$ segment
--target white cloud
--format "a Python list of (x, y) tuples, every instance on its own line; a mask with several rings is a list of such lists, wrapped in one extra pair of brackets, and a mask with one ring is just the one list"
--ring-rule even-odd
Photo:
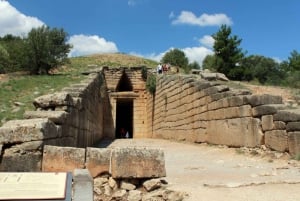
[(8, 3), (10, 2), (4, 1), (0, 1), (0, 36), (4, 36), (5, 35), (10, 34), (18, 36), (26, 35), (32, 28), (36, 28), (41, 26), (45, 24), (37, 18), (35, 17), (27, 16), (23, 14), (15, 8)]
[(209, 55), (213, 54), (213, 51), (210, 49), (205, 47), (199, 46), (201, 47), (189, 47), (182, 49), (182, 50), (185, 54), (187, 58), (188, 58), (190, 63), (195, 62), (197, 62), (201, 67), (202, 63), (202, 62), (207, 55)]
[(207, 35), (203, 36), (203, 37), (199, 39), (199, 42), (203, 45), (209, 48), (212, 48), (214, 44), (215, 41), (213, 37), (209, 35)]
[(114, 42), (108, 41), (96, 35), (85, 35), (79, 34), (81, 35), (75, 35), (71, 36), (68, 42), (69, 43), (74, 46), (73, 47), (68, 55), (72, 57), (75, 56), (80, 56), (93, 54), (100, 53), (113, 53), (118, 52), (118, 48)]
[(198, 17), (193, 13), (189, 11), (182, 11), (180, 15), (174, 20), (173, 19), (172, 24), (176, 25), (179, 24), (186, 24), (200, 26), (218, 26), (224, 24), (229, 25), (233, 24), (232, 20), (227, 16), (224, 14), (217, 14), (209, 15), (205, 13)]

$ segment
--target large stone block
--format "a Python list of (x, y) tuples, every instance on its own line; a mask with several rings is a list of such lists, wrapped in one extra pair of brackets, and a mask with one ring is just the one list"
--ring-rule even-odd
[(288, 135), (286, 131), (284, 130), (274, 130), (270, 131), (266, 131), (265, 134), (265, 145), (271, 149), (282, 152), (288, 151), (289, 147), (288, 146)]
[(39, 119), (17, 120), (8, 121), (1, 127), (0, 128), (0, 143), (5, 144), (11, 143), (9, 144), (24, 142), (36, 141), (54, 138), (61, 136), (61, 131), (60, 127), (56, 126), (53, 122), (47, 119), (43, 118)]
[(291, 109), (289, 110), (279, 110), (274, 116), (274, 121), (292, 122), (300, 121), (300, 109)]
[(282, 97), (280, 96), (278, 96), (266, 94), (262, 95), (254, 95), (244, 96), (244, 103), (249, 104), (254, 107), (256, 106), (268, 104), (282, 104)]
[(287, 107), (283, 104), (268, 104), (266, 105), (262, 105), (255, 107), (252, 109), (253, 115), (255, 117), (261, 116), (264, 115), (269, 115), (274, 114), (279, 110), (281, 110)]
[(214, 144), (222, 144), (235, 147), (245, 146), (250, 147), (256, 147), (262, 144), (263, 136), (260, 126), (260, 120), (255, 118), (247, 117), (243, 118), (229, 119), (221, 120), (217, 120), (209, 121), (207, 127), (207, 142)]
[(104, 148), (92, 148), (88, 147), (86, 153), (86, 167), (90, 172), (92, 176), (93, 177), (97, 177), (95, 176), (100, 175), (103, 173), (109, 173), (110, 164), (111, 150), (112, 149)]
[(300, 122), (288, 122), (286, 126), (286, 130), (289, 132), (290, 131), (300, 131)]
[(47, 118), (53, 122), (57, 124), (61, 124), (65, 123), (66, 119), (68, 113), (64, 111), (25, 111), (24, 115), (23, 115), (25, 119), (42, 118)]
[(55, 172), (58, 171), (72, 171), (75, 169), (83, 169), (85, 165), (85, 149), (81, 148), (65, 147), (59, 147), (47, 145), (45, 146), (44, 147), (43, 155), (42, 170), (45, 171)]
[(266, 116), (262, 116), (262, 130), (265, 131), (272, 130), (274, 126), (273, 121), (273, 116), (271, 115), (264, 115)]
[(297, 156), (295, 155), (300, 154), (300, 131), (295, 131), (297, 132), (289, 132), (288, 135), (288, 141), (289, 151), (292, 156)]
[(55, 107), (68, 106), (73, 106), (74, 104), (73, 100), (70, 94), (66, 92), (56, 92), (58, 93), (49, 94), (41, 96), (36, 98), (33, 103), (36, 108), (49, 109), (55, 109)]
[(139, 148), (119, 148), (113, 150), (111, 160), (111, 173), (113, 178), (145, 178), (162, 177), (166, 176), (164, 153), (161, 149)]
[(21, 172), (27, 172), (25, 171), (32, 172), (41, 171), (42, 154), (39, 148), (41, 144), (41, 142), (31, 142), (29, 143), (25, 143), (7, 148), (3, 147), (2, 153), (3, 153), (0, 165), (0, 171)]

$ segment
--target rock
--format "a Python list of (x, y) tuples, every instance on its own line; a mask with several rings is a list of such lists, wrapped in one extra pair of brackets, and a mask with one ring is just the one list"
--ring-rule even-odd
[(110, 165), (110, 161), (111, 149), (103, 148), (92, 148), (88, 147), (86, 150), (86, 168), (89, 169), (90, 172), (93, 177), (95, 177), (106, 172), (109, 172)]
[(129, 191), (129, 192), (127, 200), (130, 201), (141, 201), (142, 199), (142, 192), (138, 190), (133, 190)]
[(22, 116), (26, 119), (41, 118), (47, 118), (53, 122), (57, 124), (61, 124), (65, 123), (66, 118), (68, 113), (64, 111), (25, 111), (24, 115)]
[(129, 181), (122, 180), (120, 184), (120, 188), (126, 190), (135, 190), (136, 188), (136, 186), (128, 182)]
[(98, 177), (94, 179), (94, 185), (95, 187), (99, 187), (99, 188), (103, 186), (104, 184), (108, 183), (108, 179), (106, 178), (100, 177)]
[(108, 181), (109, 186), (113, 189), (115, 190), (118, 186), (117, 185), (116, 179), (115, 181), (111, 176)]
[(112, 198), (119, 199), (121, 199), (125, 197), (127, 192), (125, 191), (127, 190), (119, 190), (115, 192), (114, 192), (112, 196)]
[(33, 105), (37, 108), (47, 109), (51, 109), (53, 110), (58, 106), (72, 106), (74, 105), (72, 97), (67, 93), (65, 92), (58, 92), (56, 93), (44, 95), (39, 97), (34, 100)]
[[(104, 185), (104, 194), (107, 196), (111, 196), (112, 194), (112, 188), (108, 185)], [(126, 194), (126, 191), (125, 192)]]
[(154, 190), (160, 188), (162, 184), (160, 180), (161, 179), (153, 179), (146, 181), (143, 183), (143, 187), (149, 192)]

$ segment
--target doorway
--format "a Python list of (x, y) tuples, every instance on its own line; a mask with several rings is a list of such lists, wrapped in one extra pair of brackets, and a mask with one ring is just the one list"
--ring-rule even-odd
[(116, 108), (116, 126), (115, 137), (116, 139), (123, 138), (120, 132), (122, 128), (129, 132), (129, 138), (133, 138), (133, 99), (117, 99)]

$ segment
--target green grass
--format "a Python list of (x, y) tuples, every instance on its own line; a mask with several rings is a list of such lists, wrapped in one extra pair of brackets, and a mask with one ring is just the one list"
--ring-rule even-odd
[(34, 107), (32, 103), (35, 98), (42, 95), (52, 93), (60, 90), (64, 87), (74, 83), (78, 82), (84, 78), (80, 75), (70, 74), (62, 74), (60, 75), (56, 75), (32, 76), (23, 76), (14, 78), (10, 78), (8, 82), (0, 83), (0, 127), (3, 122), (14, 119), (22, 119), (25, 110), (34, 110)]

